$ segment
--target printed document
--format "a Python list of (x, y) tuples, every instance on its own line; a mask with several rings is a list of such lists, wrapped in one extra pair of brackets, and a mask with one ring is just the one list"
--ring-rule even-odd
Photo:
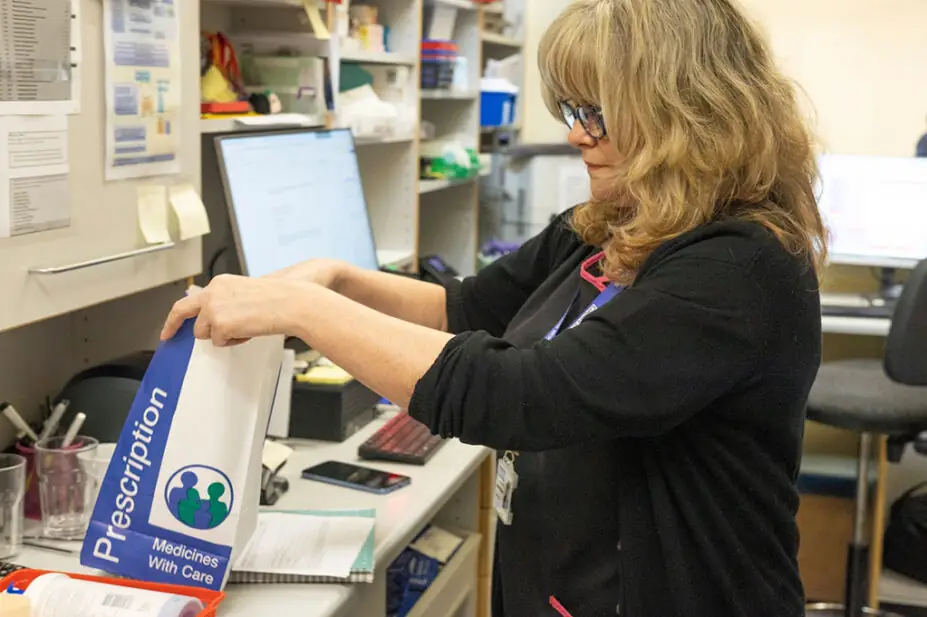
[(0, 3), (0, 93), (0, 115), (65, 114), (79, 112), (79, 88), (73, 88), (80, 51), (79, 33), (80, 21), (74, 10), (79, 4), (79, 0), (5, 0)]
[(258, 526), (241, 556), (233, 567), (234, 571), (274, 574), (288, 574), (310, 576), (323, 576), (348, 579), (352, 566), (374, 526), (375, 519), (362, 517), (333, 517), (288, 513), (262, 512), (258, 518)]
[(178, 15), (180, 4), (174, 0), (150, 0), (143, 2), (128, 0), (103, 0), (104, 12), (105, 93), (106, 103), (106, 180), (114, 180), (180, 173), (179, 151), (180, 134), (181, 82)]
[(68, 117), (64, 115), (50, 116), (0, 116), (0, 238), (65, 227), (70, 225), (70, 198), (68, 147)]

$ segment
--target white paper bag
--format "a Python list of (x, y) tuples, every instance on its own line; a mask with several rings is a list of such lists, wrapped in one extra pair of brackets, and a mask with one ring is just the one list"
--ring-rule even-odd
[(256, 526), (260, 492), (261, 453), (283, 355), (283, 337), (260, 337), (238, 346), (219, 348), (193, 338), (193, 320), (187, 321), (174, 338), (159, 345), (140, 386), (99, 493), (81, 553), (82, 565), (145, 581), (222, 589), (238, 553), (245, 547)]

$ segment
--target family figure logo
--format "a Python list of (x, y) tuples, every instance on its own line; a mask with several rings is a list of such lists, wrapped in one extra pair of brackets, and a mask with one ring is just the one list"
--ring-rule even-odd
[(218, 469), (201, 465), (190, 465), (175, 472), (168, 481), (165, 497), (169, 510), (176, 519), (191, 528), (206, 530), (216, 528), (227, 519), (233, 505), (233, 490), (229, 478)]

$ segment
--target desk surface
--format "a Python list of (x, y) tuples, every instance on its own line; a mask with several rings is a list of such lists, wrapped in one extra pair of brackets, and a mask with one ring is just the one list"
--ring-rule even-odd
[[(351, 509), (376, 508), (375, 549), (377, 576), (381, 576), (387, 566), (460, 487), (476, 472), (490, 451), (484, 448), (464, 445), (454, 439), (444, 445), (425, 466), (417, 466), (359, 461), (356, 447), (386, 422), (382, 419), (375, 421), (348, 440), (342, 443), (300, 441), (288, 442), (295, 450), (281, 473), (290, 480), (290, 490), (278, 502), (276, 509)], [(307, 584), (303, 585), (227, 585), (227, 597), (219, 611), (219, 617), (250, 617), (267, 613), (272, 607), (275, 617), (334, 617), (350, 614), (354, 585)], [(326, 460), (354, 462), (380, 469), (411, 476), (410, 486), (384, 496), (301, 479), (301, 469)], [(27, 547), (12, 561), (30, 567), (65, 571), (88, 572), (78, 564), (77, 556), (68, 556), (45, 550)]]
[(845, 334), (856, 335), (884, 337), (888, 335), (891, 320), (883, 318), (853, 317), (822, 316), (822, 332), (827, 333)]

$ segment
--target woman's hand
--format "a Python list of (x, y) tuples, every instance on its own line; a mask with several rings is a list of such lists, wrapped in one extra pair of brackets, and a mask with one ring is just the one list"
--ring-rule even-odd
[(351, 267), (347, 262), (331, 259), (312, 259), (266, 275), (270, 278), (280, 278), (310, 282), (329, 289), (335, 289), (339, 279), (347, 269)]
[(308, 285), (304, 282), (276, 277), (253, 278), (229, 275), (221, 275), (213, 279), (206, 287), (196, 291), (175, 303), (162, 329), (161, 340), (167, 340), (174, 336), (185, 320), (195, 317), (194, 336), (199, 339), (211, 339), (216, 346), (224, 346), (241, 343), (257, 336), (288, 334), (293, 327), (294, 315), (298, 312), (302, 294)]

